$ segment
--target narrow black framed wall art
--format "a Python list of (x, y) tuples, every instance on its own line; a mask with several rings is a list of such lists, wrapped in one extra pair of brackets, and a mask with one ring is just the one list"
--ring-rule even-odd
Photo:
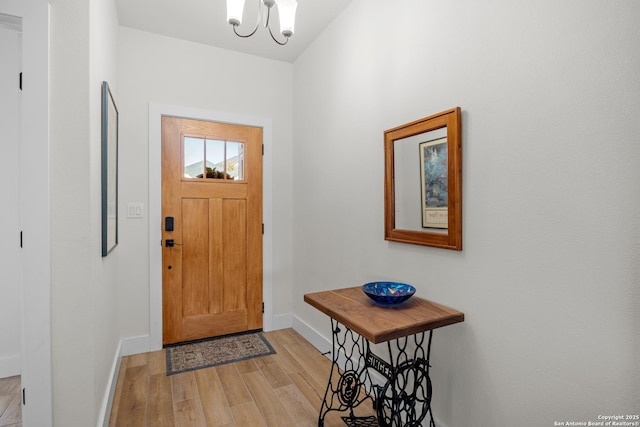
[(106, 256), (118, 245), (118, 111), (107, 81), (102, 83), (101, 147), (101, 190), (102, 196), (101, 200), (102, 206), (102, 257)]

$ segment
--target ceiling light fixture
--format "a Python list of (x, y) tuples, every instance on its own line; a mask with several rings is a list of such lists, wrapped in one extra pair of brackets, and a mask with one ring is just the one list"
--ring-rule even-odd
[[(243, 38), (251, 37), (257, 30), (260, 25), (261, 17), (265, 15), (264, 21), (264, 25), (268, 30), (273, 40), (280, 45), (285, 45), (294, 32), (294, 27), (297, 4), (297, 0), (257, 0), (258, 4), (258, 16), (255, 28), (248, 34), (244, 34), (238, 33), (237, 29), (242, 23), (243, 11), (244, 13), (245, 0), (227, 0), (227, 22), (233, 26), (233, 30), (236, 35)], [(280, 32), (285, 38), (284, 42), (278, 40), (274, 35), (269, 25), (270, 21), (271, 10), (273, 6), (277, 6), (280, 24)]]

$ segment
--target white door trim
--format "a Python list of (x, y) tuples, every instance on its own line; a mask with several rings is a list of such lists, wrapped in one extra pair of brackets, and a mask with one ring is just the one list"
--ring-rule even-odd
[(263, 221), (265, 228), (263, 239), (263, 299), (265, 307), (263, 322), (263, 330), (268, 331), (273, 329), (273, 273), (272, 194), (272, 119), (171, 105), (149, 103), (149, 203), (148, 207), (149, 227), (149, 248), (150, 304), (149, 308), (150, 318), (150, 351), (162, 349), (162, 270), (161, 229), (162, 225), (161, 208), (161, 119), (162, 115), (193, 119), (259, 127), (263, 128), (263, 142), (265, 149), (263, 160)]
[(15, 79), (22, 69), (21, 60), (21, 20), (18, 29), (3, 26), (5, 15), (0, 14), (0, 57), (4, 63), (0, 67), (0, 135), (2, 141), (0, 149), (0, 177), (0, 190), (3, 206), (0, 215), (3, 228), (0, 232), (0, 267), (2, 271), (3, 280), (0, 284), (0, 354), (0, 379), (21, 374), (21, 337), (22, 267), (22, 257), (19, 241), (15, 239), (21, 229), (20, 206), (20, 113), (20, 91)]
[[(21, 199), (21, 217), (24, 234), (23, 263), (22, 365), (22, 385), (26, 390), (26, 404), (22, 408), (22, 424), (26, 427), (48, 427), (53, 425), (51, 294), (50, 155), (49, 132), (49, 25), (50, 7), (46, 0), (31, 0), (18, 3), (25, 9), (18, 12), (22, 19), (23, 74), (29, 76), (23, 87), (21, 123), (21, 193), (30, 195)], [(36, 175), (32, 174), (33, 169), (40, 172)], [(7, 12), (3, 5), (0, 12)]]

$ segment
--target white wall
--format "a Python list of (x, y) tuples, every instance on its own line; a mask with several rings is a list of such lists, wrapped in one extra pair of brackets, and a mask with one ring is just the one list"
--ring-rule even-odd
[(95, 425), (109, 388), (110, 371), (117, 353), (119, 337), (116, 277), (118, 268), (117, 249), (106, 259), (101, 258), (100, 198), (100, 129), (101, 81), (108, 80), (117, 95), (115, 44), (117, 35), (117, 18), (113, 1), (63, 0), (52, 2), (51, 27), (51, 212), (52, 234), (52, 324), (54, 415), (54, 425), (75, 426)]
[[(52, 250), (52, 330), (53, 406), (54, 425), (89, 425), (96, 403), (96, 396), (93, 389), (95, 370), (95, 355), (92, 259), (97, 253), (93, 245), (93, 238), (92, 217), (94, 211), (90, 203), (94, 170), (99, 166), (91, 163), (91, 128), (92, 120), (90, 112), (90, 9), (89, 2), (77, 1), (60, 1), (52, 4), (51, 13), (51, 196)], [(76, 409), (70, 411), (72, 402)]]
[[(22, 426), (50, 427), (53, 422), (52, 418), (51, 279), (51, 246), (50, 193), (51, 172), (50, 163), (50, 137), (49, 133), (50, 113), (50, 6), (46, 0), (18, 2), (21, 7), (22, 27), (23, 84), (21, 118), (21, 195), (29, 195), (21, 198), (21, 223), (24, 234), (22, 253), (23, 300), (22, 321), (22, 386), (25, 391), (26, 403), (22, 409)], [(32, 170), (37, 170), (39, 174), (33, 175)]]
[[(120, 256), (117, 246), (108, 257), (99, 257), (101, 246), (101, 105), (101, 85), (106, 80), (117, 104), (119, 93), (119, 86), (117, 72), (118, 18), (114, 0), (91, 1), (91, 45), (90, 62), (91, 66), (90, 83), (91, 142), (90, 162), (92, 166), (90, 203), (92, 208), (91, 223), (93, 240), (91, 246), (93, 254), (93, 308), (95, 315), (95, 322), (93, 326), (93, 335), (95, 339), (95, 389), (98, 423), (108, 409), (106, 401), (109, 397), (109, 392), (115, 385), (110, 382), (113, 378), (112, 373), (116, 366), (121, 335), (118, 326), (119, 311), (117, 282), (120, 260)], [(119, 218), (120, 225), (125, 215), (124, 207), (119, 204)], [(127, 182), (119, 181), (119, 188), (126, 186)]]
[[(640, 106), (640, 26), (640, 3), (629, 0), (616, 1), (514, 2), (505, 0), (440, 2), (419, 0), (396, 2), (355, 0), (294, 64), (294, 313), (329, 338), (329, 320), (302, 302), (304, 293), (338, 287), (356, 286), (372, 280), (393, 279), (415, 284), (419, 295), (465, 311), (466, 322), (436, 331), (432, 356), (435, 416), (449, 427), (550, 426), (555, 421), (597, 421), (597, 415), (637, 413), (640, 390), (640, 304), (640, 168), (640, 122), (636, 119)], [(383, 130), (456, 106), (463, 109), (463, 252), (457, 252), (383, 241)]]
[[(273, 132), (272, 156), (273, 220), (273, 311), (277, 314), (290, 314), (292, 266), (291, 262), (292, 172), (291, 164), (292, 148), (292, 64), (255, 57), (122, 27), (119, 32), (118, 63), (120, 126), (121, 131), (120, 178), (126, 185), (121, 186), (120, 199), (121, 206), (131, 203), (144, 203), (148, 209), (149, 188), (159, 188), (161, 182), (149, 182), (149, 142), (158, 143), (149, 139), (149, 103), (257, 117), (271, 120)], [(119, 285), (120, 329), (123, 337), (147, 336), (150, 332), (149, 319), (149, 229), (147, 221), (136, 219), (124, 219), (121, 223), (118, 287)]]
[(19, 163), (20, 93), (17, 77), (20, 71), (20, 32), (3, 28), (0, 18), (0, 56), (2, 63), (0, 70), (0, 194), (4, 205), (0, 212), (0, 286), (0, 378), (21, 374), (21, 351), (20, 330), (22, 282), (20, 263), (19, 230), (20, 232)]

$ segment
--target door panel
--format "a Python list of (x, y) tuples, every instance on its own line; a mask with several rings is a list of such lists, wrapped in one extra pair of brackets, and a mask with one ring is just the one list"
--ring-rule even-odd
[(246, 222), (246, 203), (242, 200), (228, 200), (223, 202), (222, 216), (225, 221), (226, 226), (222, 229), (222, 247), (225, 248), (223, 255), (225, 268), (223, 272), (224, 300), (224, 311), (246, 309), (246, 301), (247, 277), (245, 267), (247, 265)]
[(224, 312), (224, 301), (223, 272), (224, 262), (223, 255), (224, 253), (222, 241), (215, 236), (222, 236), (223, 228), (222, 210), (223, 198), (217, 198), (215, 199), (209, 199), (209, 208), (212, 213), (209, 218), (211, 234), (213, 236), (209, 241), (210, 246), (209, 251), (210, 255), (209, 266), (209, 276), (211, 279), (210, 285), (211, 293), (211, 312), (218, 314)]
[(190, 316), (209, 313), (209, 270), (208, 266), (209, 252), (209, 204), (207, 199), (182, 199), (182, 206), (183, 247), (182, 270), (182, 276), (183, 284), (188, 284), (189, 292), (183, 292), (183, 316)]
[[(163, 217), (174, 216), (174, 231), (163, 230), (163, 343), (167, 344), (262, 328), (262, 132), (259, 128), (175, 118), (162, 117), (162, 205)], [(167, 240), (173, 240), (173, 245), (167, 245)]]

